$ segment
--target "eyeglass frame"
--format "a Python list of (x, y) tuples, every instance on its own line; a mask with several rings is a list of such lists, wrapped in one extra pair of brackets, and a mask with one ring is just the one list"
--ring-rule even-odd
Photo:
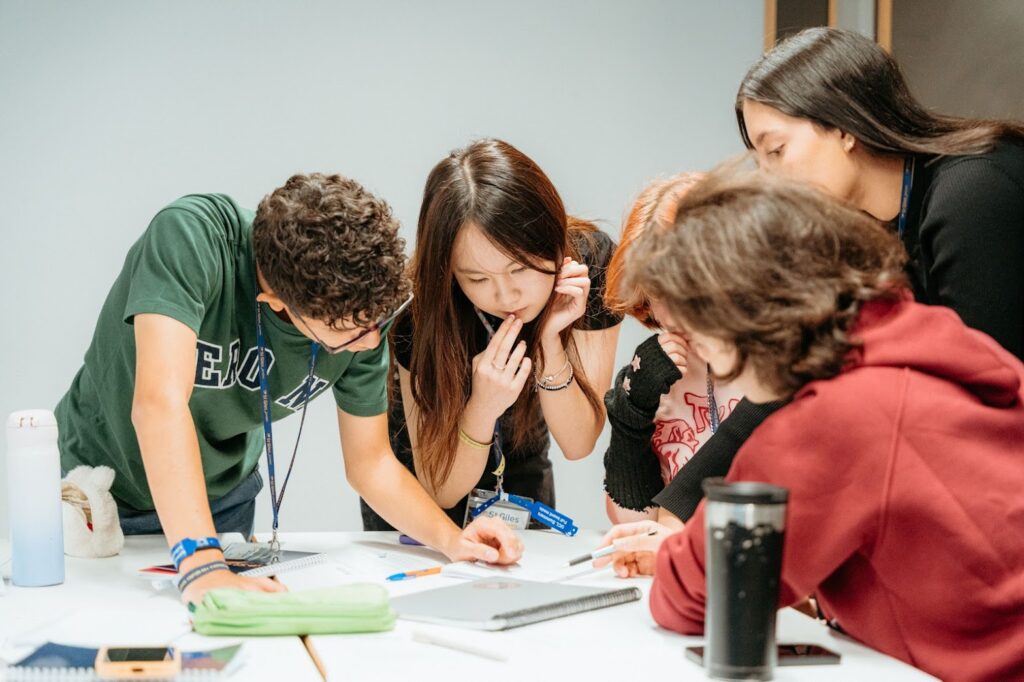
[(408, 297), (396, 310), (369, 326), (362, 329), (362, 331), (350, 339), (338, 345), (334, 346), (325, 343), (317, 336), (303, 316), (295, 311), (295, 316), (301, 321), (316, 343), (326, 352), (331, 355), (337, 354), (343, 351), (348, 347), (360, 340), (369, 334), (378, 331), (392, 322), (412, 303), (414, 296), (411, 292)]

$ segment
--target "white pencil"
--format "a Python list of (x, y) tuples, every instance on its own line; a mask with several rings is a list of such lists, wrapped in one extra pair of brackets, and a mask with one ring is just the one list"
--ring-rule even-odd
[(447, 648), (455, 650), (500, 662), (508, 661), (508, 657), (505, 653), (488, 649), (464, 642), (459, 640), (421, 631), (413, 631), (412, 636), (412, 640), (418, 642)]
[[(585, 555), (582, 555), (567, 562), (563, 567), (570, 567), (600, 558), (621, 550), (614, 543), (636, 536), (635, 535), (616, 539), (612, 544)], [(636, 535), (650, 536), (654, 535), (659, 531), (652, 529), (645, 533)]]

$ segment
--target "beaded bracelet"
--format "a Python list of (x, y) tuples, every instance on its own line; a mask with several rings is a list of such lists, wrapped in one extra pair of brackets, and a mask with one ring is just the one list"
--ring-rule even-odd
[(550, 391), (559, 391), (568, 387), (574, 381), (574, 371), (570, 367), (570, 374), (564, 383), (554, 386), (547, 385), (542, 383), (536, 383), (535, 386), (541, 390)]
[(485, 450), (489, 450), (493, 441), (485, 443), (476, 440), (471, 437), (463, 430), (459, 428), (459, 440), (475, 449)]
[(201, 565), (192, 569), (180, 578), (177, 585), (179, 592), (184, 592), (187, 587), (200, 578), (210, 573), (220, 570), (230, 570), (229, 565), (223, 561), (215, 561)]

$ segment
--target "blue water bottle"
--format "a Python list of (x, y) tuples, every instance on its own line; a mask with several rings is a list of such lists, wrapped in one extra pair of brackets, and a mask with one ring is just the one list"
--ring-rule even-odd
[(61, 493), (61, 471), (57, 437), (57, 425), (53, 413), (48, 410), (27, 410), (11, 413), (7, 423), (8, 517), (10, 521), (12, 556), (12, 585), (30, 587), (54, 585), (63, 583), (65, 574)]

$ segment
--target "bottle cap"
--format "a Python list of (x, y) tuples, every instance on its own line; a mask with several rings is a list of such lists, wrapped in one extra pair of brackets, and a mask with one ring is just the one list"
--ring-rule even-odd
[(52, 411), (43, 409), (32, 409), (18, 411), (11, 413), (7, 421), (7, 429), (19, 429), (49, 427), (57, 428), (57, 423), (55, 417)]
[(36, 410), (25, 410), (13, 412), (7, 419), (7, 445), (9, 451), (13, 448), (56, 445), (57, 439), (57, 423), (53, 412), (49, 410), (40, 409)]

